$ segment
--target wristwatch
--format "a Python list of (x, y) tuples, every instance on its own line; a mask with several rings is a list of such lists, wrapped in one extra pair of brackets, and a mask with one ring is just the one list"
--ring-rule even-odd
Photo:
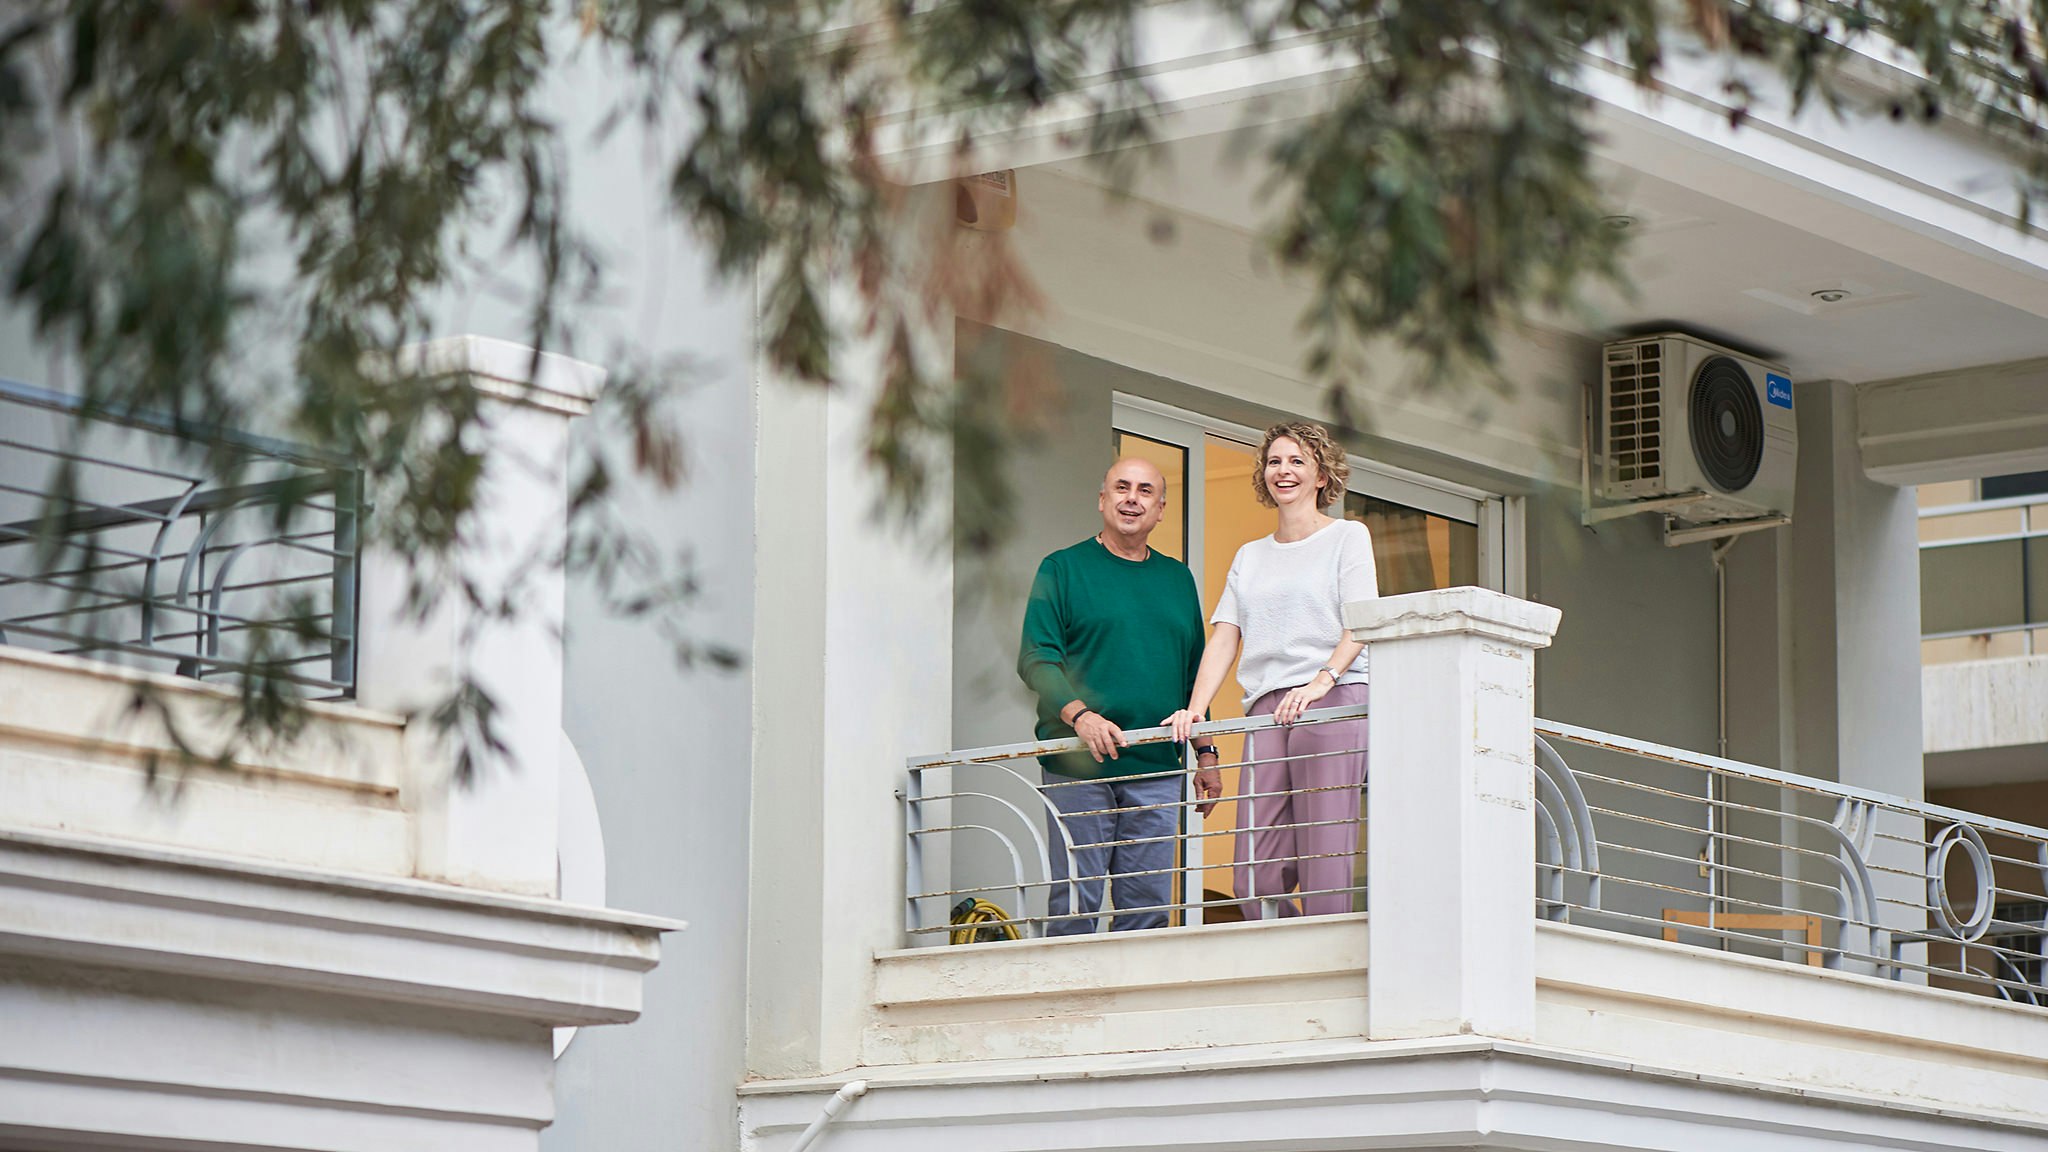
[(1204, 746), (1199, 746), (1194, 749), (1195, 753), (1198, 758), (1202, 756), (1216, 756), (1220, 757), (1220, 750), (1215, 744)]

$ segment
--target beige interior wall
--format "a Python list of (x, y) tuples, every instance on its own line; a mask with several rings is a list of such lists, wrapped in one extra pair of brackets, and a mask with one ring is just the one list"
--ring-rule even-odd
[[(1250, 482), (1256, 456), (1255, 449), (1210, 435), (1205, 446), (1205, 486), (1203, 579), (1205, 620), (1213, 613), (1237, 550), (1245, 543), (1271, 533), (1275, 526), (1275, 513), (1256, 502)], [(1204, 871), (1204, 889), (1235, 896), (1230, 861), (1233, 841), (1226, 835), (1209, 835), (1206, 840), (1206, 861), (1219, 864)], [(1241, 718), (1245, 711), (1233, 661), (1230, 675), (1210, 708), (1213, 719)], [(1221, 803), (1202, 821), (1203, 833), (1220, 833), (1236, 826), (1236, 801)], [(1229, 736), (1218, 740), (1224, 764), (1234, 764), (1242, 760), (1244, 736)], [(1224, 794), (1232, 797), (1238, 790), (1239, 769), (1226, 767), (1223, 772)]]

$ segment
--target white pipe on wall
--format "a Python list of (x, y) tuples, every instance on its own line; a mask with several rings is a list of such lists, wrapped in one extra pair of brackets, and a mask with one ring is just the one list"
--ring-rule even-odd
[(791, 1146), (788, 1152), (805, 1152), (824, 1130), (851, 1102), (868, 1092), (867, 1080), (854, 1080), (845, 1084), (826, 1102), (820, 1115), (812, 1121)]

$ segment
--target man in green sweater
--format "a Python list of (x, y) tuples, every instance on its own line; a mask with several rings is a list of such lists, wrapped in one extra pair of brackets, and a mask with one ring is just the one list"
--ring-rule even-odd
[[(1038, 700), (1036, 734), (1042, 740), (1080, 736), (1089, 751), (1042, 757), (1043, 793), (1062, 816), (1047, 820), (1051, 878), (1047, 935), (1093, 932), (1103, 907), (1106, 876), (1116, 931), (1159, 927), (1167, 924), (1184, 776), (1179, 745), (1166, 741), (1130, 747), (1123, 729), (1155, 726), (1186, 702), (1202, 655), (1204, 631), (1196, 585), (1185, 563), (1149, 548), (1148, 538), (1163, 516), (1167, 499), (1165, 477), (1148, 461), (1128, 457), (1110, 467), (1097, 500), (1104, 528), (1096, 536), (1048, 555), (1038, 569), (1024, 617), (1018, 671)], [(1213, 741), (1196, 737), (1201, 766), (1212, 769), (1216, 762)], [(1218, 790), (1213, 770), (1200, 776), (1200, 796), (1212, 803)], [(1068, 883), (1068, 850), (1075, 866), (1074, 883)]]

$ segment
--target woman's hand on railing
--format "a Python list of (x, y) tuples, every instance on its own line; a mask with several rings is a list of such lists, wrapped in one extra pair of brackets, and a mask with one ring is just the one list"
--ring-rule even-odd
[(1283, 698), (1273, 714), (1276, 721), (1281, 724), (1291, 724), (1297, 721), (1311, 706), (1329, 693), (1334, 686), (1334, 681), (1328, 674), (1326, 669), (1320, 669), (1308, 684), (1290, 690)]
[(1163, 726), (1170, 726), (1173, 730), (1175, 742), (1185, 743), (1191, 739), (1193, 727), (1204, 719), (1199, 712), (1188, 709), (1180, 709), (1159, 722)]

